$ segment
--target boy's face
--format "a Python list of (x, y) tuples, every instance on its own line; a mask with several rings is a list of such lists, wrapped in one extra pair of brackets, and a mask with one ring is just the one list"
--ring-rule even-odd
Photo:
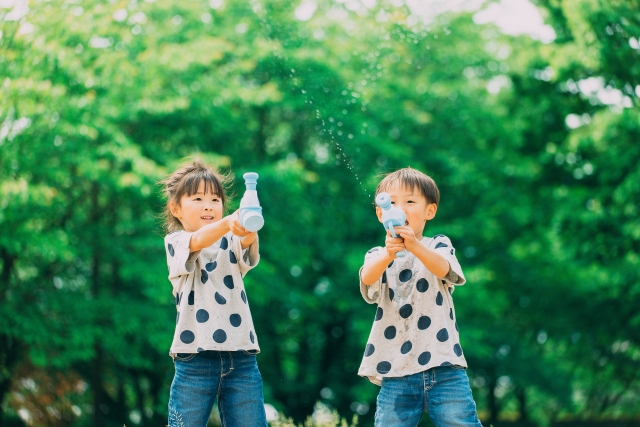
[(173, 216), (180, 220), (180, 221), (186, 232), (192, 232), (196, 231), (205, 225), (219, 221), (223, 216), (223, 206), (221, 198), (216, 194), (205, 190), (205, 182), (201, 181), (196, 193), (190, 196), (184, 195), (181, 199), (179, 204), (173, 203), (170, 204), (170, 209)]
[[(435, 217), (437, 210), (437, 205), (434, 203), (429, 203), (427, 199), (422, 195), (418, 188), (411, 189), (396, 181), (386, 192), (390, 195), (392, 205), (398, 207), (405, 213), (408, 224), (404, 224), (412, 228), (416, 236), (422, 236), (423, 231), (427, 221)], [(382, 222), (382, 209), (376, 206), (376, 213), (380, 222)]]

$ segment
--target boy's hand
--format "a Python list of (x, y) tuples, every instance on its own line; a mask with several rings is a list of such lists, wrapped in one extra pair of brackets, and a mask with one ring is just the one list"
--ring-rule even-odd
[(232, 233), (237, 236), (242, 237), (248, 236), (251, 232), (245, 229), (241, 224), (239, 220), (239, 212), (238, 210), (225, 218), (228, 222), (229, 228)]
[(408, 226), (398, 226), (394, 228), (396, 234), (402, 237), (404, 241), (404, 246), (409, 252), (413, 252), (416, 245), (420, 244), (412, 228)]
[(397, 237), (395, 238), (391, 236), (390, 232), (387, 231), (387, 235), (385, 241), (385, 248), (389, 256), (394, 259), (397, 258), (396, 253), (405, 250), (405, 244), (402, 238)]

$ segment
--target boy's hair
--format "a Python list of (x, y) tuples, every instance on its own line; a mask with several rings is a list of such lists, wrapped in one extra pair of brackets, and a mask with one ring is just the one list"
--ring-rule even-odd
[(205, 188), (205, 192), (210, 192), (216, 194), (220, 197), (223, 207), (226, 206), (227, 197), (225, 193), (225, 187), (231, 184), (233, 178), (231, 174), (221, 174), (214, 166), (205, 164), (200, 158), (195, 158), (191, 161), (188, 161), (180, 165), (179, 168), (166, 178), (159, 183), (163, 186), (163, 192), (167, 198), (167, 202), (162, 217), (166, 232), (171, 233), (171, 232), (184, 229), (180, 221), (171, 213), (170, 206), (171, 201), (179, 206), (183, 195), (190, 196), (194, 194), (198, 191), (199, 184), (204, 181)]
[(439, 206), (440, 196), (439, 190), (434, 180), (427, 175), (410, 167), (397, 170), (386, 175), (378, 185), (376, 189), (375, 196), (382, 192), (386, 192), (391, 186), (398, 182), (403, 186), (413, 191), (417, 187), (420, 192), (426, 199), (428, 203), (434, 203)]

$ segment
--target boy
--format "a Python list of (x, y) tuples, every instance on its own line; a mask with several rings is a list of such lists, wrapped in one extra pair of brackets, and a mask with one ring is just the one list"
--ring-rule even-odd
[[(422, 236), (427, 222), (435, 217), (439, 201), (439, 191), (433, 179), (415, 169), (405, 168), (387, 175), (378, 185), (375, 193), (388, 192), (393, 204), (405, 212), (407, 220), (404, 226), (395, 226), (396, 238), (387, 233), (385, 247), (376, 247), (367, 252), (364, 264), (360, 271), (360, 289), (365, 302), (378, 304), (377, 312), (359, 371), (360, 375), (381, 386), (377, 401), (375, 427), (416, 427), (426, 410), (435, 426), (480, 426), (465, 369), (467, 365), (460, 346), (457, 326), (451, 294), (455, 285), (464, 285), (465, 279), (450, 241), (444, 234), (428, 238)], [(376, 206), (377, 217), (382, 223), (382, 209)], [(407, 251), (405, 257), (397, 258), (396, 252)]]

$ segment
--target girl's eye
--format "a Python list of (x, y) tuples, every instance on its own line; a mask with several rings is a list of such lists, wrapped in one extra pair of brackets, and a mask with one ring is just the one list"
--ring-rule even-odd
[(201, 198), (198, 197), (193, 200), (197, 201), (201, 201)]

